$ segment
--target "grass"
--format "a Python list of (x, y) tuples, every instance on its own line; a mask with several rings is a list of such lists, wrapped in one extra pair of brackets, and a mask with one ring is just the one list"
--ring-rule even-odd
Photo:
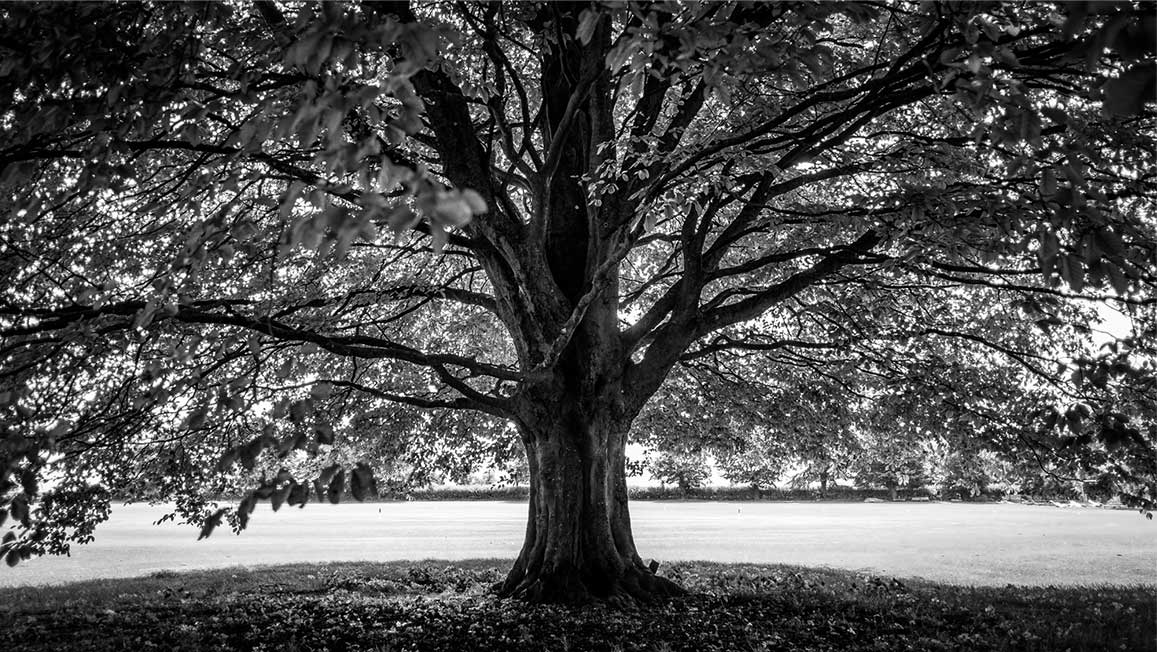
[(735, 565), (695, 562), (674, 564), (662, 570), (694, 592), (690, 597), (622, 612), (598, 605), (580, 608), (530, 606), (486, 595), (486, 587), (501, 578), (507, 561), (480, 560), (464, 562), (416, 562), (308, 564), (156, 574), (143, 578), (93, 581), (53, 587), (28, 587), (0, 590), (0, 650), (361, 650), (399, 652), (406, 650), (483, 650), (651, 652), (730, 650), (754, 651), (791, 650), (1150, 650), (1157, 648), (1157, 588), (1149, 586), (1037, 587), (973, 588), (893, 579), (846, 571), (766, 565)]

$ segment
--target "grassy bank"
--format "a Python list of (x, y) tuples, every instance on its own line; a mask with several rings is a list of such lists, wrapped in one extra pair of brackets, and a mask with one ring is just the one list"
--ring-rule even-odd
[(903, 581), (852, 572), (779, 566), (678, 563), (662, 569), (694, 592), (690, 597), (622, 612), (596, 605), (583, 608), (534, 607), (486, 596), (486, 587), (501, 578), (506, 562), (483, 560), (471, 562), (421, 562), (302, 565), (160, 574), (140, 579), (94, 581), (59, 587), (0, 589), (0, 649), (37, 651), (104, 650), (416, 650), (625, 651), (669, 652), (675, 650), (1153, 650), (1157, 644), (1156, 587), (973, 588)]

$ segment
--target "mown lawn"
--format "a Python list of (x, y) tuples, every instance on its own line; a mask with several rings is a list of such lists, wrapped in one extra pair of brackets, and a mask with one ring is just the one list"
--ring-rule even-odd
[(973, 588), (896, 580), (852, 572), (782, 566), (677, 563), (662, 571), (695, 592), (690, 597), (624, 611), (597, 605), (581, 608), (530, 606), (486, 595), (487, 587), (500, 579), (507, 562), (484, 560), (465, 562), (342, 563), (167, 573), (137, 579), (92, 581), (56, 587), (0, 589), (0, 650), (332, 650), (437, 650), (604, 651), (935, 650), (1157, 650), (1157, 587)]

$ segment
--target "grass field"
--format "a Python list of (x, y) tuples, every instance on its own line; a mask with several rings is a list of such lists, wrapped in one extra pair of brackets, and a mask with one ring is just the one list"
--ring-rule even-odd
[(689, 597), (620, 611), (597, 605), (577, 607), (530, 606), (486, 595), (487, 586), (501, 577), (506, 561), (464, 561), (319, 564), (155, 574), (145, 578), (91, 581), (67, 586), (0, 589), (0, 650), (51, 652), (125, 650), (414, 651), (471, 650), (537, 652), (600, 651), (606, 652), (892, 650), (1028, 650), (1053, 651), (1153, 650), (1157, 644), (1157, 598), (1152, 587), (968, 587), (902, 580), (847, 571), (780, 566), (680, 562), (661, 569), (693, 592)]
[[(664, 562), (700, 560), (735, 563), (783, 563), (814, 567), (821, 566), (966, 585), (1042, 585), (1157, 584), (1157, 521), (1147, 521), (1135, 512), (1004, 504), (930, 503), (766, 503), (639, 501), (631, 503), (636, 538), (643, 555)], [(313, 562), (494, 558), (514, 558), (525, 527), (526, 506), (518, 502), (471, 501), (320, 505), (270, 512), (267, 505), (255, 515), (249, 529), (238, 537), (223, 529), (205, 541), (196, 542), (197, 528), (172, 524), (152, 525), (166, 510), (141, 504), (115, 508), (112, 520), (98, 530), (95, 544), (75, 547), (72, 557), (38, 558), (12, 568), (0, 568), (0, 587), (141, 575), (163, 571), (243, 565)]]

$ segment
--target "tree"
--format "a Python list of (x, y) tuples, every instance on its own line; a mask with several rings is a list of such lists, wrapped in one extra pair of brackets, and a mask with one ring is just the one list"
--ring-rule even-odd
[[(166, 479), (169, 493), (198, 497), (185, 512), (204, 516), (204, 536), (228, 515), (243, 527), (257, 499), (293, 503), (365, 495), (375, 483), (367, 467), (328, 466), (312, 481), (279, 471), (233, 508), (210, 509), (199, 492), (225, 470), (258, 457), (323, 452), (360, 414), (393, 402), (432, 410), (472, 410), (516, 425), (527, 452), (531, 483), (526, 542), (499, 592), (535, 601), (644, 600), (680, 591), (641, 562), (630, 527), (624, 452), (630, 425), (678, 364), (733, 352), (772, 351), (799, 356), (840, 349), (875, 333), (876, 314), (856, 315), (831, 297), (933, 284), (958, 294), (986, 288), (1005, 306), (1026, 305), (1010, 332), (921, 330), (920, 338), (977, 342), (1016, 357), (1002, 341), (1044, 319), (1039, 299), (1111, 301), (1151, 318), (1155, 260), (1151, 5), (1046, 5), (920, 4), (413, 4), (403, 2), (282, 6), (262, 1), (251, 5), (4, 5), (1, 162), (4, 203), (0, 365), (4, 386), (3, 501), (21, 533), (4, 542), (10, 562), (45, 547), (50, 532), (99, 520), (103, 497), (89, 485), (127, 486), (140, 475)], [(1136, 456), (1153, 452), (1138, 413), (1123, 412), (1096, 437), (1137, 430)], [(73, 505), (71, 516), (37, 514), (51, 499)], [(1120, 470), (1126, 482), (1149, 482), (1134, 464)], [(58, 485), (42, 497), (36, 479), (50, 472)], [(1023, 359), (1047, 379), (1058, 373)], [(898, 347), (881, 364), (904, 358)]]
[(665, 450), (660, 452), (650, 464), (652, 476), (659, 480), (665, 485), (675, 485), (681, 493), (686, 494), (693, 489), (703, 487), (711, 477), (711, 470), (703, 451), (681, 450)]
[(719, 455), (718, 461), (722, 475), (731, 482), (749, 487), (759, 496), (764, 489), (773, 488), (784, 473), (790, 461), (790, 455), (782, 438), (776, 436), (774, 431), (765, 428), (749, 432), (751, 436), (731, 449)]

